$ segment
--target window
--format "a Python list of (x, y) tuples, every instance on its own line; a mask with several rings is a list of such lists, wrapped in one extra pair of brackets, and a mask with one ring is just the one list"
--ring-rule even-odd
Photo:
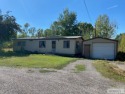
[(39, 44), (39, 48), (45, 48), (46, 46), (46, 41), (40, 41)]
[(70, 48), (70, 41), (64, 41), (63, 46), (63, 48)]
[(26, 44), (26, 42), (24, 41), (19, 41), (17, 44), (17, 46), (25, 46)]
[(56, 49), (56, 41), (52, 41), (52, 49)]

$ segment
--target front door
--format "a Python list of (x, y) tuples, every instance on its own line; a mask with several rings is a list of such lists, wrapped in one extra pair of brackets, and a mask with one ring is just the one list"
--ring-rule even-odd
[(56, 41), (52, 41), (52, 52), (55, 53), (56, 49)]
[(85, 44), (84, 47), (84, 55), (86, 58), (90, 58), (90, 44)]

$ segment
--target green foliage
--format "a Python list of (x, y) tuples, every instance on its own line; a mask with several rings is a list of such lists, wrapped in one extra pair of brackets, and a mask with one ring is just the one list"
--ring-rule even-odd
[(120, 34), (116, 36), (116, 38), (118, 41), (118, 49), (119, 53), (118, 51), (116, 59), (120, 61), (125, 61), (125, 33), (121, 34)]
[(119, 51), (124, 52), (125, 52), (125, 34), (121, 34), (121, 36), (119, 38)]
[(115, 39), (119, 41), (120, 43), (121, 37), (124, 33), (122, 34), (118, 34)]
[(35, 37), (36, 36), (36, 32), (37, 32), (35, 27), (31, 27), (31, 29), (30, 27), (28, 31), (30, 36), (31, 37)]
[(79, 35), (78, 31), (79, 33), (79, 30), (77, 24), (76, 17), (76, 13), (72, 12), (68, 12), (70, 11), (67, 9), (65, 9), (61, 15), (60, 13), (58, 20), (53, 22), (53, 23), (50, 28), (51, 29), (47, 29), (44, 31), (44, 35), (47, 36), (57, 36), (55, 35), (68, 36)]
[(96, 36), (107, 38), (111, 38), (113, 36), (115, 32), (117, 27), (115, 23), (111, 22), (110, 21), (109, 17), (106, 15), (100, 15), (97, 20), (95, 24), (96, 28)]
[(36, 37), (43, 37), (44, 36), (44, 32), (43, 29), (38, 29), (36, 35)]
[(104, 76), (109, 78), (112, 79), (119, 81), (121, 81), (125, 82), (125, 71), (124, 71), (120, 69), (116, 66), (112, 64), (108, 64), (110, 63), (106, 61), (102, 61), (100, 60), (93, 63), (93, 64), (97, 70), (98, 71)]
[(50, 29), (45, 30), (45, 36), (54, 36), (58, 35), (65, 36), (78, 36), (76, 35), (82, 36), (86, 39), (92, 38), (93, 36), (93, 28), (92, 24), (88, 23), (78, 23), (77, 20), (77, 16), (75, 12), (71, 12), (67, 9), (65, 9), (61, 15), (60, 13), (58, 20), (54, 22), (53, 23), (50, 28)]
[(62, 14), (60, 14), (58, 21), (58, 22), (60, 25), (62, 31), (62, 35), (65, 36), (70, 36), (77, 35), (78, 30), (77, 25), (77, 21), (76, 20), (77, 16), (76, 13), (72, 12), (68, 12), (70, 11), (67, 9), (65, 10), (64, 10)]
[(80, 72), (85, 70), (85, 65), (81, 64), (77, 64), (75, 67), (75, 72)]
[(93, 24), (87, 23), (78, 23), (78, 27), (80, 31), (80, 34), (79, 35), (83, 36), (84, 39), (89, 39), (94, 37), (94, 29), (92, 25)]
[(52, 36), (52, 30), (51, 29), (47, 29), (44, 31), (44, 35), (45, 37)]
[(28, 30), (30, 26), (30, 24), (29, 23), (25, 23), (22, 29), (21, 28), (22, 32), (20, 32), (17, 36), (18, 38), (22, 38), (30, 36), (28, 34)]
[(44, 36), (44, 32), (43, 29), (38, 29), (38, 30), (34, 27), (30, 27), (30, 24), (29, 23), (25, 23), (22, 29), (22, 32), (18, 33), (18, 36), (16, 37), (20, 38), (31, 37), (43, 37)]
[(16, 38), (17, 34), (17, 32), (21, 32), (20, 25), (16, 22), (16, 18), (14, 16), (10, 16), (8, 11), (6, 14), (2, 14), (2, 12), (0, 12), (0, 43), (7, 41), (10, 41), (12, 37), (13, 38)]
[(11, 41), (7, 41), (9, 42), (5, 42), (2, 44), (2, 48), (12, 48), (13, 46), (13, 42)]
[(51, 25), (50, 29), (52, 30), (52, 36), (59, 35), (61, 35), (62, 30), (61, 29), (59, 22), (56, 21)]

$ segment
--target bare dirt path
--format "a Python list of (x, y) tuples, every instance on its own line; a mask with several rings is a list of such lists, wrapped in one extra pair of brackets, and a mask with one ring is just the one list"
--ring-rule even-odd
[[(112, 88), (125, 88), (125, 84), (119, 83), (103, 77), (103, 76), (100, 75), (92, 65), (93, 60), (79, 60), (75, 62), (70, 64), (61, 70), (57, 70), (57, 72), (40, 73), (39, 70), (40, 69), (30, 69), (33, 72), (28, 72), (29, 69), (24, 69), (23, 67), (22, 69), (12, 68), (0, 67), (0, 94), (107, 94), (107, 89)], [(83, 64), (86, 66), (86, 70), (82, 72), (78, 73), (74, 73), (74, 70), (73, 70), (76, 64)]]

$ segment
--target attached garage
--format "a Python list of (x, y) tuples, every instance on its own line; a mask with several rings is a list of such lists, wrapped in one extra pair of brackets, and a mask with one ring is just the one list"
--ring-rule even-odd
[(93, 58), (107, 59), (114, 59), (115, 58), (114, 55), (114, 51), (115, 47), (114, 49), (114, 43), (93, 43), (93, 55), (92, 53)]
[(83, 42), (83, 56), (87, 58), (102, 59), (115, 59), (117, 52), (118, 42), (116, 40), (104, 38), (92, 38), (94, 39), (90, 39)]

